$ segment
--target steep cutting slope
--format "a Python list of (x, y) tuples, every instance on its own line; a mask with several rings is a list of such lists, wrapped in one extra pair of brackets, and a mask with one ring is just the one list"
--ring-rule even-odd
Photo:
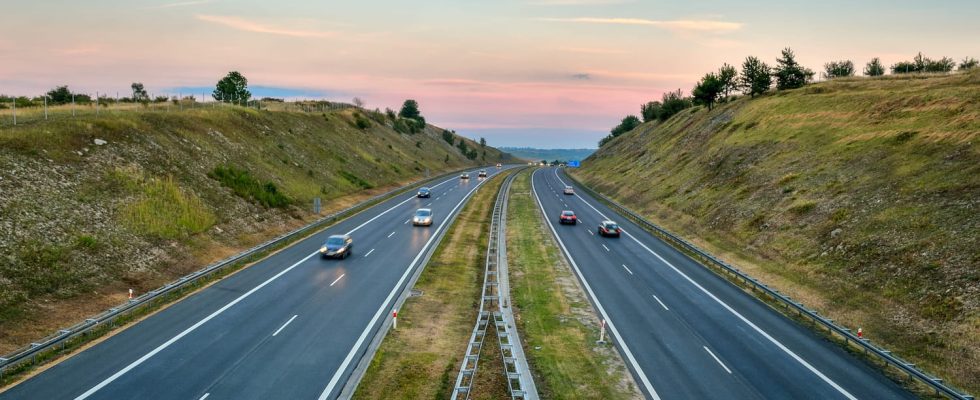
[(850, 327), (862, 327), (869, 337), (973, 392), (980, 391), (980, 154), (980, 70), (965, 74), (874, 79), (841, 79), (753, 99), (743, 98), (708, 111), (702, 108), (687, 110), (663, 123), (648, 123), (613, 140), (571, 172), (577, 177), (669, 228), (750, 270), (754, 275)]
[(470, 165), (496, 163), (504, 157), (498, 150), (466, 140), (468, 147), (477, 149), (477, 158), (471, 161), (443, 138), (443, 130), (432, 126), (415, 135), (400, 134), (390, 128), (393, 122), (373, 113), (373, 121), (351, 110), (316, 113), (265, 111), (231, 107), (170, 112), (157, 111), (129, 112), (0, 128), (0, 355), (123, 300), (129, 287), (139, 293), (318, 217), (311, 212), (313, 197), (321, 197), (325, 214), (405, 182)]

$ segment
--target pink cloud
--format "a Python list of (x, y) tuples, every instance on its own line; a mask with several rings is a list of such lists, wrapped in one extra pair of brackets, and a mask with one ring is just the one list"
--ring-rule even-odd
[(243, 18), (230, 16), (202, 15), (199, 14), (194, 17), (199, 20), (216, 24), (238, 30), (249, 32), (305, 38), (319, 38), (332, 37), (336, 35), (334, 32), (330, 32), (309, 30), (299, 30), (276, 27), (248, 20)]

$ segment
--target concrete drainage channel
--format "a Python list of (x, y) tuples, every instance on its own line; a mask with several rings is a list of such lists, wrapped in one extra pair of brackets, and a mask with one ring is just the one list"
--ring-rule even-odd
[(518, 173), (514, 173), (507, 177), (498, 193), (492, 214), (484, 279), (479, 313), (460, 368), (452, 395), (453, 400), (468, 399), (472, 392), (474, 378), (478, 367), (488, 327), (493, 323), (501, 354), (511, 399), (535, 400), (539, 398), (516, 327), (515, 319), (509, 304), (509, 286), (506, 249), (506, 216), (508, 196), (512, 182)]

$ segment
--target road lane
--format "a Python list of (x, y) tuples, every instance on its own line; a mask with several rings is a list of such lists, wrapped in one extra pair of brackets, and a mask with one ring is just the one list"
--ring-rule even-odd
[[(433, 189), (458, 188), (432, 204), (437, 218), (431, 228), (400, 224), (427, 200), (404, 195), (381, 203), (285, 249), (148, 318), (1, 394), (0, 398), (77, 398), (88, 393), (88, 398), (199, 398), (205, 395), (220, 398), (316, 398), (352, 350), (358, 358), (364, 349), (353, 346), (363, 331), (374, 332), (378, 324), (370, 318), (390, 293), (404, 288), (395, 287), (403, 273), (410, 271), (411, 262), (424, 248), (433, 231), (441, 227), (452, 207), (461, 203), (480, 182), (453, 177), (436, 184)], [(353, 231), (355, 256), (342, 260), (323, 260), (315, 253), (328, 235)], [(270, 333), (282, 326), (285, 316), (298, 315), (273, 341)], [(350, 365), (339, 373), (342, 382), (349, 373)], [(355, 257), (374, 248), (370, 257)], [(487, 168), (491, 176), (500, 170)], [(388, 237), (393, 228), (397, 234)]]
[[(581, 278), (589, 283), (615, 324), (657, 392), (665, 398), (711, 398), (723, 393), (729, 398), (915, 398), (881, 374), (838, 347), (786, 318), (615, 213), (580, 190), (574, 195), (560, 194), (565, 185), (576, 185), (550, 168), (536, 171), (533, 176), (534, 187), (547, 218), (555, 220), (562, 209), (573, 209), (583, 222), (584, 229), (554, 224), (560, 240), (566, 242), (569, 254), (581, 267)], [(615, 220), (625, 229), (622, 238), (604, 238), (591, 233), (607, 217)], [(623, 264), (633, 273), (624, 273)]]

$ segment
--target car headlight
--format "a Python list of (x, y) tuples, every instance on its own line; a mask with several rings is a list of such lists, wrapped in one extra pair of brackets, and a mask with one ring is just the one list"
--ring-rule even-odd
[(328, 250), (326, 246), (324, 246), (320, 248), (320, 252), (322, 253), (326, 253)]

